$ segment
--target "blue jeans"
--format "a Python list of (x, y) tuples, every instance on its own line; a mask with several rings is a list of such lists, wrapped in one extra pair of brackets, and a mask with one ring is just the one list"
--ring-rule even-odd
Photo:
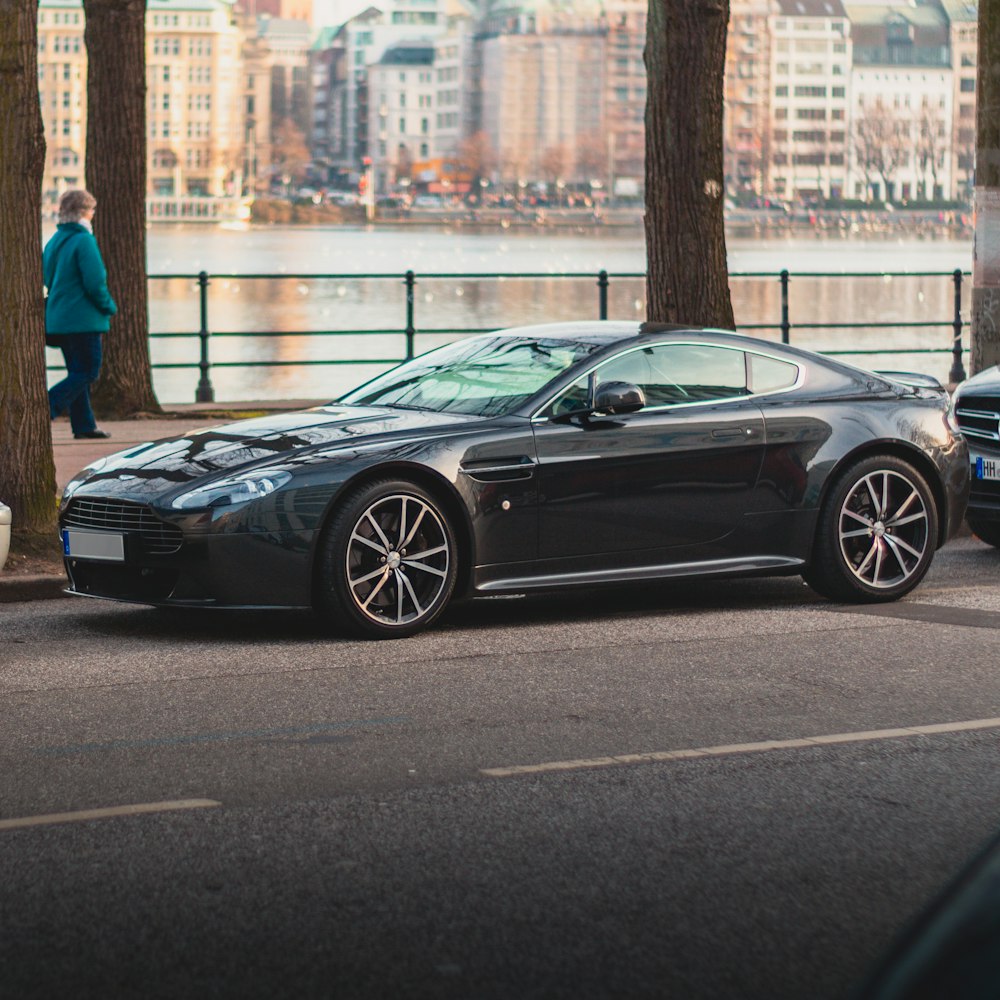
[(102, 360), (102, 335), (98, 333), (78, 333), (58, 335), (67, 369), (67, 377), (49, 389), (50, 416), (54, 419), (68, 409), (73, 433), (79, 434), (96, 430), (96, 422), (91, 406), (89, 392), (90, 385), (99, 377)]

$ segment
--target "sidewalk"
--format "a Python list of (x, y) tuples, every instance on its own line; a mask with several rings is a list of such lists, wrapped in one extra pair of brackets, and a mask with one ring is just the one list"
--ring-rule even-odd
[[(67, 418), (61, 418), (52, 423), (53, 448), (59, 494), (77, 472), (97, 459), (145, 442), (181, 435), (190, 430), (204, 428), (274, 412), (285, 412), (320, 405), (328, 400), (307, 400), (300, 399), (189, 404), (165, 404), (163, 416), (100, 422), (100, 428), (112, 434), (109, 439), (75, 440)], [(0, 604), (31, 600), (60, 597), (67, 580), (62, 570), (54, 564), (51, 572), (28, 574), (0, 570)]]

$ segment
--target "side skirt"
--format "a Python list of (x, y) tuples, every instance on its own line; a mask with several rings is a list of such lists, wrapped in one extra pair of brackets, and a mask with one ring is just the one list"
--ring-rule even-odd
[(579, 572), (559, 573), (531, 576), (500, 577), (477, 583), (474, 589), (476, 593), (490, 593), (555, 588), (578, 585), (596, 585), (669, 578), (703, 576), (733, 575), (796, 574), (805, 565), (805, 561), (798, 558), (774, 556), (747, 557)]

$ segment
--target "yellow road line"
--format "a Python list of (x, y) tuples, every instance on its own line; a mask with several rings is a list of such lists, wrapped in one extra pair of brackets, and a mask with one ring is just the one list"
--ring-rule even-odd
[(0, 831), (35, 826), (67, 823), (162, 812), (217, 807), (221, 806), (221, 802), (205, 799), (188, 799), (128, 805), (54, 814), (32, 816), (0, 820)]
[(535, 764), (481, 769), (480, 773), (492, 777), (505, 777), (517, 775), (567, 771), (643, 763), (676, 761), (829, 745), (854, 742), (864, 742), (922, 735), (931, 735), (1000, 728), (1000, 718), (984, 719), (898, 728), (823, 735), (805, 738), (713, 746), (687, 749), (619, 755), (587, 759), (556, 761)]

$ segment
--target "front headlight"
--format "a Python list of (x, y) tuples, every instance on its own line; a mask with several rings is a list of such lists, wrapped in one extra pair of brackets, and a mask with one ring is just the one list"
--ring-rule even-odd
[(68, 483), (63, 492), (59, 508), (61, 512), (66, 506), (69, 500), (75, 491), (92, 476), (103, 469), (108, 464), (108, 459), (105, 457), (99, 459), (87, 466), (82, 470), (72, 479)]
[(175, 498), (171, 503), (173, 509), (185, 509), (227, 506), (259, 499), (266, 496), (287, 483), (291, 479), (291, 475), (283, 470), (275, 472), (256, 472), (225, 478), (197, 488)]
[(961, 433), (961, 429), (958, 420), (956, 412), (956, 400), (955, 396), (951, 396), (946, 415), (946, 423), (953, 433), (957, 435)]

